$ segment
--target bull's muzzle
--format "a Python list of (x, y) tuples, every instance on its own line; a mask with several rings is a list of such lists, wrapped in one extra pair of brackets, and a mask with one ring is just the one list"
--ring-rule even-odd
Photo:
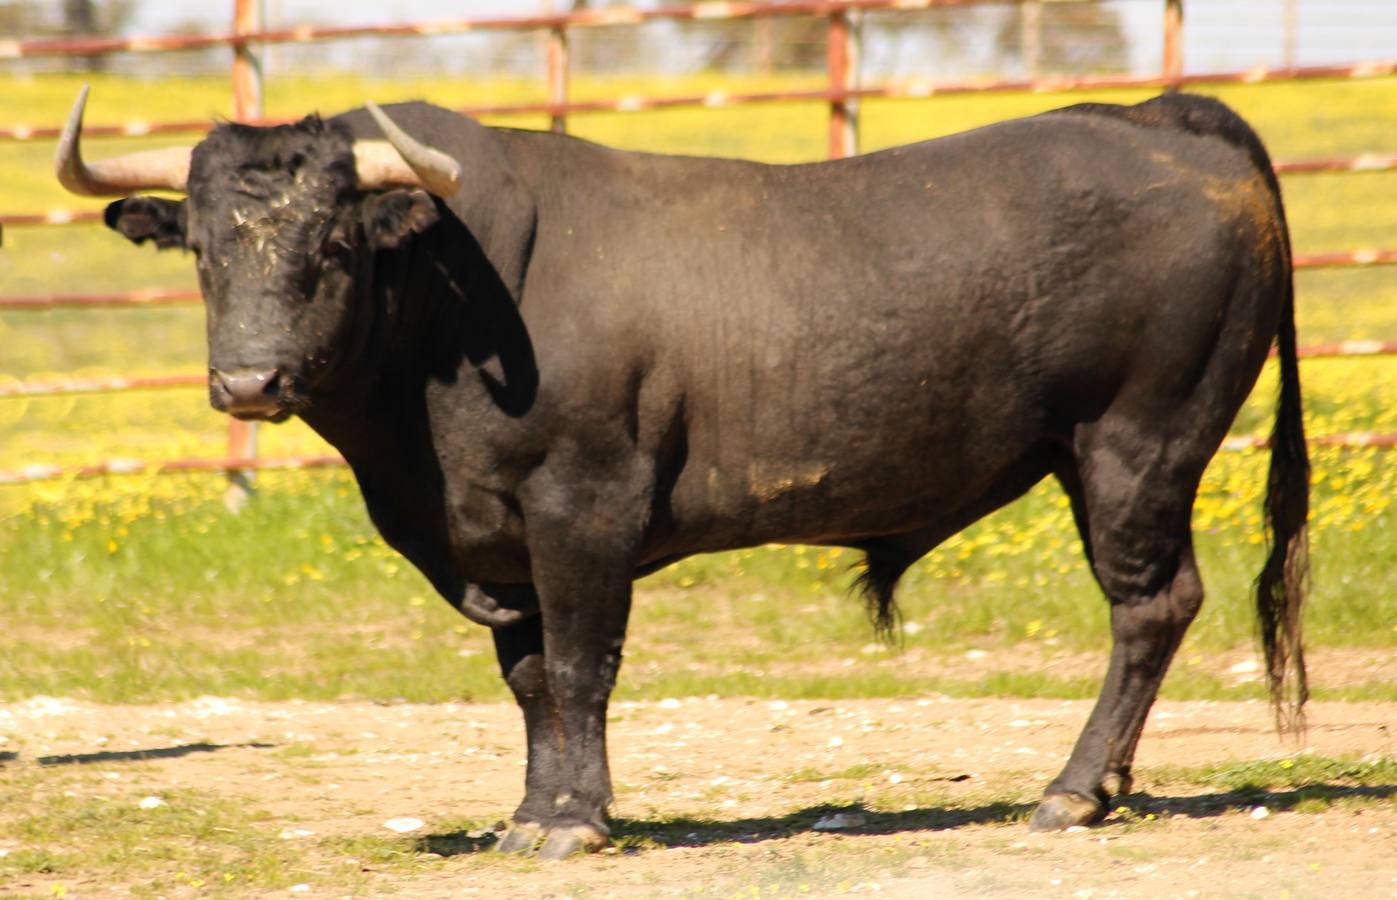
[(244, 368), (228, 371), (223, 371), (215, 368), (210, 370), (210, 396), (212, 405), (217, 409), (241, 419), (272, 419), (281, 411), (285, 377), (279, 368), (261, 370)]

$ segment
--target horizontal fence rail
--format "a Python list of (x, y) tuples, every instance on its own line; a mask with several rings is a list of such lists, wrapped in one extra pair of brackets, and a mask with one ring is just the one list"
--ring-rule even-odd
[(192, 459), (157, 461), (134, 459), (117, 459), (91, 465), (67, 467), (51, 465), (30, 465), (16, 470), (0, 471), (0, 485), (11, 485), (67, 479), (87, 479), (105, 476), (147, 474), (156, 475), (195, 472), (238, 472), (252, 470), (293, 470), (319, 468), (345, 465), (344, 459), (336, 454), (310, 457), (219, 459)]
[(1366, 153), (1355, 157), (1346, 157), (1323, 159), (1283, 161), (1275, 161), (1272, 166), (1278, 174), (1287, 175), (1347, 172), (1370, 172), (1387, 171), (1397, 168), (1397, 153)]
[(123, 292), (94, 294), (66, 293), (39, 295), (0, 297), (0, 310), (39, 311), (66, 308), (130, 307), (193, 304), (201, 301), (201, 293), (191, 290), (160, 290), (147, 289)]
[(1384, 355), (1397, 355), (1397, 341), (1361, 340), (1347, 340), (1345, 341), (1297, 347), (1297, 356), (1301, 358), (1331, 358)]
[(16, 213), (12, 214), (0, 213), (0, 225), (21, 226), (59, 226), (81, 224), (88, 224), (103, 221), (103, 212), (94, 210), (81, 210), (55, 209), (42, 213)]
[[(218, 46), (240, 47), (249, 44), (283, 44), (371, 37), (416, 37), (449, 35), (483, 31), (521, 31), (609, 27), (659, 21), (716, 21), (791, 16), (826, 16), (854, 12), (905, 11), (988, 5), (1017, 5), (1025, 0), (788, 0), (784, 2), (703, 2), (646, 9), (616, 6), (565, 13), (499, 17), (449, 18), (405, 23), (332, 26), (302, 26), (221, 34), (39, 39), (0, 41), (0, 60), (61, 56), (88, 56), (121, 53), (142, 53), (205, 49)], [(1086, 2), (1090, 0), (1050, 0), (1054, 2)]]
[(1293, 266), (1297, 269), (1385, 265), (1397, 263), (1397, 250), (1371, 248), (1351, 251), (1314, 254), (1298, 254), (1293, 257)]
[[(553, 101), (460, 107), (455, 111), (471, 116), (533, 114), (563, 117), (575, 113), (621, 112), (630, 113), (681, 107), (722, 107), (755, 103), (800, 102), (841, 103), (866, 99), (924, 99), (936, 96), (982, 93), (1019, 92), (1052, 93), (1099, 89), (1152, 88), (1214, 83), (1252, 83), (1314, 79), (1355, 79), (1397, 75), (1397, 60), (1377, 60), (1355, 64), (1305, 67), (1259, 67), (1250, 69), (1187, 74), (1171, 77), (1152, 75), (1055, 76), (1030, 79), (945, 81), (916, 78), (854, 88), (821, 88), (751, 92), (710, 91), (700, 94), (657, 96), (630, 94), (614, 98), (559, 102)], [(142, 136), (178, 133), (206, 133), (211, 126), (207, 120), (155, 123), (137, 120), (120, 124), (84, 126), (83, 136)], [(23, 123), (0, 127), (0, 139), (17, 141), (56, 138), (61, 132), (60, 125), (32, 126)], [(293, 118), (261, 118), (248, 120), (248, 124), (277, 125), (297, 121)]]
[[(1346, 449), (1388, 449), (1397, 448), (1397, 434), (1382, 434), (1362, 432), (1325, 435), (1308, 435), (1305, 440), (1310, 447), (1328, 447)], [(1222, 450), (1235, 452), (1268, 449), (1271, 441), (1267, 436), (1254, 435), (1230, 437), (1226, 438), (1221, 446)]]
[(26, 380), (7, 383), (0, 380), (0, 397), (60, 396), (142, 390), (153, 390), (194, 387), (203, 387), (207, 385), (207, 375), (179, 375), (140, 377), (111, 376), (101, 377), (69, 377), (47, 380)]

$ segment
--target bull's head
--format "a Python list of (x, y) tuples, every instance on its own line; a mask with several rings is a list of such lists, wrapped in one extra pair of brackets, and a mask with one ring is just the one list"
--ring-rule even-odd
[[(106, 209), (106, 224), (137, 244), (152, 239), (158, 248), (181, 247), (193, 251), (207, 311), (211, 405), (240, 418), (281, 421), (305, 406), (309, 392), (334, 364), (352, 320), (357, 286), (364, 284), (374, 251), (395, 247), (410, 235), (430, 227), (439, 215), (432, 194), (446, 199), (458, 188), (462, 169), (454, 159), (407, 136), (374, 104), (366, 106), (389, 140), (353, 140), (345, 126), (311, 117), (292, 125), (262, 128), (231, 124), (219, 125), (199, 145), (143, 152), (88, 164), (81, 158), (80, 135), (87, 88), (82, 89), (58, 144), (58, 179), (69, 191), (86, 196), (123, 196)], [(153, 188), (187, 193), (184, 200), (126, 195)]]

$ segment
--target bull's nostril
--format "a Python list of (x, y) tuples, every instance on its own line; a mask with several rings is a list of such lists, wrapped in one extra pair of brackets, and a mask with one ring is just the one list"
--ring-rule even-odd
[(266, 414), (276, 411), (279, 405), (282, 382), (282, 374), (279, 368), (262, 370), (252, 369), (239, 369), (230, 371), (212, 370), (226, 411), (235, 414)]

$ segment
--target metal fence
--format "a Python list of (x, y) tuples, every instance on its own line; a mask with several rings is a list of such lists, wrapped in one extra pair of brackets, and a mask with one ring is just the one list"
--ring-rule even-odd
[[(553, 131), (566, 132), (569, 116), (597, 112), (631, 113), (678, 107), (725, 107), (745, 104), (817, 101), (828, 105), (828, 158), (839, 158), (859, 152), (859, 101), (875, 98), (915, 98), (974, 93), (1156, 87), (1175, 89), (1192, 84), (1384, 77), (1397, 74), (1397, 59), (1378, 59), (1344, 65), (1257, 67), (1242, 71), (1184, 72), (1182, 36), (1183, 0), (1162, 0), (1162, 64), (1159, 74), (1036, 78), (989, 81), (910, 79), (865, 85), (859, 78), (862, 21), (865, 13), (1018, 3), (1031, 23), (1041, 0), (790, 0), (786, 2), (708, 2), (643, 9), (618, 6), (561, 14), (273, 29), (262, 28), (256, 0), (233, 0), (233, 29), (222, 34), (0, 40), (0, 60), (155, 53), (221, 47), (232, 49), (233, 119), (254, 124), (280, 124), (262, 115), (260, 74), (255, 54), (261, 47), (371, 37), (431, 36), (483, 31), (543, 34), (545, 43), (545, 102), (460, 108), (469, 115), (534, 113), (548, 115)], [(803, 90), (654, 96), (634, 94), (599, 100), (574, 101), (569, 94), (570, 32), (660, 21), (727, 21), (780, 16), (822, 17), (825, 23), (825, 87)], [(338, 457), (258, 458), (253, 426), (230, 419), (227, 458), (154, 461), (113, 460), (75, 467), (38, 464), (0, 473), (0, 484), (144, 472), (207, 471), (243, 472), (253, 469), (315, 467), (341, 463)], [(118, 293), (78, 293), (0, 297), (0, 310), (113, 307), (134, 308), (200, 302), (196, 291), (144, 290)], [(153, 378), (91, 377), (25, 381), (0, 387), (0, 398), (182, 388), (203, 385), (204, 374)], [(1354, 157), (1276, 161), (1276, 172), (1290, 176), (1327, 172), (1391, 171), (1397, 168), (1397, 153), (1369, 152)], [(1295, 255), (1296, 269), (1389, 265), (1397, 263), (1397, 248)], [(208, 121), (102, 123), (84, 128), (87, 135), (134, 136), (206, 132)], [(59, 209), (42, 212), (0, 212), (0, 226), (59, 227), (100, 220), (98, 212)], [(1300, 348), (1303, 358), (1397, 354), (1397, 341), (1349, 341)], [(1313, 444), (1325, 446), (1397, 448), (1397, 434), (1339, 434), (1312, 437)], [(0, 143), (56, 139), (60, 124), (0, 123)], [(1223, 448), (1237, 450), (1265, 446), (1264, 438), (1230, 437)]]

